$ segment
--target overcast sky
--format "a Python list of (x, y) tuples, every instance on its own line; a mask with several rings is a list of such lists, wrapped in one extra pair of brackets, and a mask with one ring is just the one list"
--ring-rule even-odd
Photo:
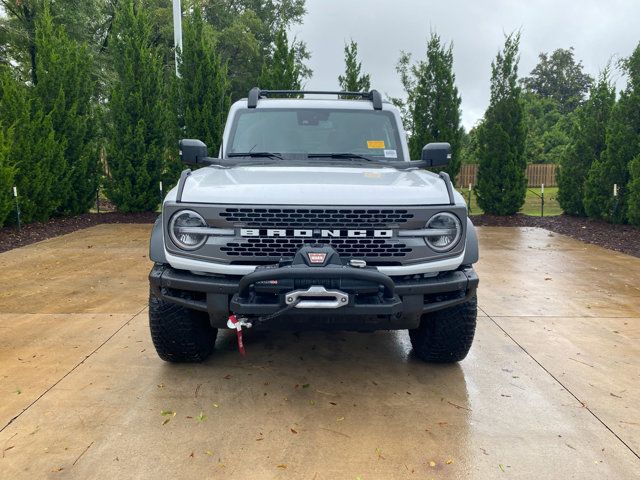
[[(586, 71), (595, 77), (612, 55), (616, 58), (629, 56), (640, 40), (640, 0), (339, 0), (307, 0), (308, 13), (303, 25), (295, 26), (291, 33), (307, 43), (312, 55), (309, 64), (314, 72), (313, 77), (305, 87), (309, 89), (333, 89), (338, 87), (337, 76), (344, 71), (343, 52), (344, 42), (352, 39), (358, 42), (360, 55), (365, 71), (371, 74), (373, 87), (391, 96), (402, 96), (402, 88), (394, 68), (401, 50), (411, 52), (416, 60), (425, 54), (427, 37), (432, 30), (437, 32), (445, 42), (454, 42), (454, 58), (458, 89), (462, 97), (463, 123), (468, 130), (483, 114), (488, 102), (490, 63), (504, 42), (503, 33), (522, 28), (520, 75), (525, 76), (535, 66), (539, 52), (574, 46), (577, 59), (582, 60)], [(624, 86), (624, 80), (619, 80), (619, 86)]]

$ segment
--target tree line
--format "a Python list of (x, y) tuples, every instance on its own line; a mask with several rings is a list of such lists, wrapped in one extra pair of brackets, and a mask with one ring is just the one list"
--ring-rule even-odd
[(540, 61), (528, 77), (518, 79), (518, 50), (520, 34), (508, 35), (504, 47), (492, 65), (490, 106), (474, 133), (473, 145), (479, 165), (477, 192), (479, 206), (490, 214), (514, 214), (522, 207), (526, 190), (525, 170), (527, 162), (558, 163), (558, 201), (566, 214), (604, 219), (611, 222), (640, 225), (640, 43), (630, 56), (620, 61), (618, 67), (626, 79), (626, 87), (617, 94), (611, 79), (611, 62), (595, 80), (583, 72), (581, 62), (575, 62), (573, 49), (558, 49), (550, 55), (540, 54)]
[(514, 214), (522, 207), (526, 190), (525, 170), (527, 162), (558, 163), (558, 200), (564, 212), (571, 215), (598, 218), (612, 222), (640, 225), (640, 43), (629, 57), (621, 60), (617, 66), (626, 79), (626, 87), (617, 94), (611, 79), (612, 64), (607, 65), (596, 80), (583, 73), (581, 61), (576, 63), (572, 49), (558, 49), (550, 55), (542, 53), (538, 64), (527, 78), (517, 79), (519, 37), (519, 33), (507, 36), (504, 48), (492, 63), (491, 101), (484, 118), (472, 133), (475, 137), (471, 143), (479, 164), (477, 192), (479, 206), (490, 214)]
[(311, 72), (304, 62), (310, 57), (304, 42), (286, 37), (290, 26), (301, 22), (306, 12), (304, 0), (183, 0), (184, 20), (183, 52), (178, 52), (180, 77), (175, 76), (176, 63), (173, 42), (172, 0), (97, 0), (78, 2), (67, 0), (0, 0), (0, 111), (0, 225), (15, 223), (13, 186), (17, 186), (23, 222), (41, 221), (56, 216), (84, 213), (93, 207), (99, 187), (121, 212), (156, 210), (160, 200), (160, 182), (167, 186), (174, 185), (182, 168), (177, 156), (177, 140), (184, 137), (202, 138), (215, 151), (219, 145), (230, 102), (245, 96), (252, 86), (299, 88)]
[[(566, 214), (604, 219), (610, 222), (640, 224), (640, 43), (629, 58), (622, 59), (618, 66), (628, 81), (626, 87), (617, 95), (611, 79), (611, 63), (595, 79), (585, 73), (581, 62), (576, 60), (572, 48), (556, 50), (550, 54), (541, 53), (537, 64), (527, 77), (518, 76), (520, 31), (506, 36), (504, 45), (491, 64), (490, 101), (483, 118), (467, 133), (461, 125), (461, 98), (457, 88), (453, 68), (453, 45), (443, 43), (435, 32), (427, 39), (425, 58), (413, 63), (410, 54), (402, 52), (396, 68), (405, 91), (405, 99), (391, 99), (400, 109), (408, 136), (411, 158), (419, 158), (422, 147), (429, 142), (446, 141), (452, 145), (452, 163), (446, 168), (452, 179), (458, 174), (462, 163), (479, 163), (478, 176), (475, 191), (479, 205), (485, 213), (499, 215), (516, 214), (524, 204), (527, 186), (526, 167), (528, 163), (554, 163), (559, 165), (559, 203)], [(361, 73), (362, 65), (357, 60), (357, 44), (351, 42), (345, 49), (346, 75), (339, 78), (343, 87), (369, 86), (371, 76)], [(351, 84), (343, 83), (346, 78), (352, 78)]]
[[(0, 0), (4, 15), (0, 20), (0, 224), (14, 222), (12, 188), (17, 185), (24, 221), (44, 220), (52, 216), (77, 214), (90, 210), (100, 187), (121, 212), (154, 210), (160, 202), (160, 182), (168, 187), (174, 184), (182, 167), (177, 158), (176, 140), (185, 137), (201, 138), (214, 151), (218, 150), (229, 106), (256, 85), (266, 89), (301, 89), (312, 73), (306, 64), (309, 54), (304, 41), (288, 38), (287, 31), (305, 17), (305, 0), (183, 0), (184, 20), (183, 52), (178, 52), (178, 77), (175, 73), (171, 0), (94, 0), (82, 3), (65, 0)], [(452, 144), (453, 160), (446, 170), (454, 179), (463, 163), (480, 163), (476, 188), (479, 205), (487, 213), (506, 215), (518, 212), (526, 194), (526, 163), (559, 163), (560, 204), (567, 213), (640, 224), (640, 48), (619, 64), (628, 81), (625, 89), (617, 94), (612, 84), (610, 66), (595, 80), (585, 73), (572, 48), (540, 54), (539, 62), (526, 78), (518, 77), (520, 33), (508, 35), (491, 65), (490, 103), (483, 118), (467, 133), (461, 125), (461, 100), (453, 67), (454, 49), (433, 32), (426, 40), (425, 56), (417, 60), (402, 51), (395, 68), (404, 89), (404, 97), (390, 99), (400, 108), (412, 158), (419, 158), (422, 146), (433, 141), (446, 141)], [(345, 71), (336, 80), (343, 91), (367, 91), (373, 83), (358, 56), (358, 44), (351, 39), (344, 47)]]

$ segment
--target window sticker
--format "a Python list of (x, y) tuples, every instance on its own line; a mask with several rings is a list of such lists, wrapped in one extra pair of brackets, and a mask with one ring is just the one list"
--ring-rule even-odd
[(385, 148), (385, 144), (384, 141), (380, 141), (370, 140), (367, 142), (368, 149), (383, 149)]
[(385, 148), (384, 153), (385, 158), (398, 158), (397, 155), (397, 151), (394, 149), (386, 149)]

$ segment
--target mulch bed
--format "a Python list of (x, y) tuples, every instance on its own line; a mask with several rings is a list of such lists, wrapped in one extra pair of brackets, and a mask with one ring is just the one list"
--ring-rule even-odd
[(543, 228), (588, 243), (597, 245), (634, 256), (640, 257), (640, 228), (628, 225), (621, 225), (611, 224), (601, 220), (576, 217), (564, 215), (545, 217), (535, 217), (518, 214), (519, 215), (501, 217), (497, 216), (485, 215), (472, 216), (471, 219), (476, 226), (534, 227)]
[[(476, 226), (533, 227), (542, 228), (586, 242), (631, 255), (640, 257), (640, 228), (627, 225), (615, 225), (599, 220), (581, 218), (564, 215), (541, 218), (517, 214), (519, 215), (502, 217), (487, 215), (479, 215), (471, 217)], [(130, 214), (112, 212), (97, 214), (87, 214), (66, 218), (55, 218), (43, 223), (26, 224), (19, 232), (16, 227), (7, 227), (0, 229), (0, 252), (6, 251), (85, 228), (101, 224), (128, 223), (153, 223), (159, 214), (153, 212)]]
[(14, 226), (0, 229), (0, 252), (6, 251), (65, 234), (96, 225), (103, 224), (126, 223), (153, 223), (157, 217), (157, 213), (150, 212), (130, 214), (125, 214), (114, 212), (95, 214), (88, 213), (73, 217), (59, 218), (54, 218), (46, 222), (24, 225), (20, 231)]

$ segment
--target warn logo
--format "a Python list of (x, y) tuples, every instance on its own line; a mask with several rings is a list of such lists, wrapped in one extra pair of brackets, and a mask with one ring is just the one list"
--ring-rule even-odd
[(317, 253), (309, 252), (308, 256), (310, 263), (315, 264), (322, 264), (325, 262), (327, 254), (325, 253), (315, 252)]
[(239, 230), (242, 237), (282, 237), (305, 238), (391, 238), (393, 235), (393, 230), (388, 229), (382, 230), (376, 229), (372, 230), (364, 229), (274, 229), (256, 229), (244, 228)]

